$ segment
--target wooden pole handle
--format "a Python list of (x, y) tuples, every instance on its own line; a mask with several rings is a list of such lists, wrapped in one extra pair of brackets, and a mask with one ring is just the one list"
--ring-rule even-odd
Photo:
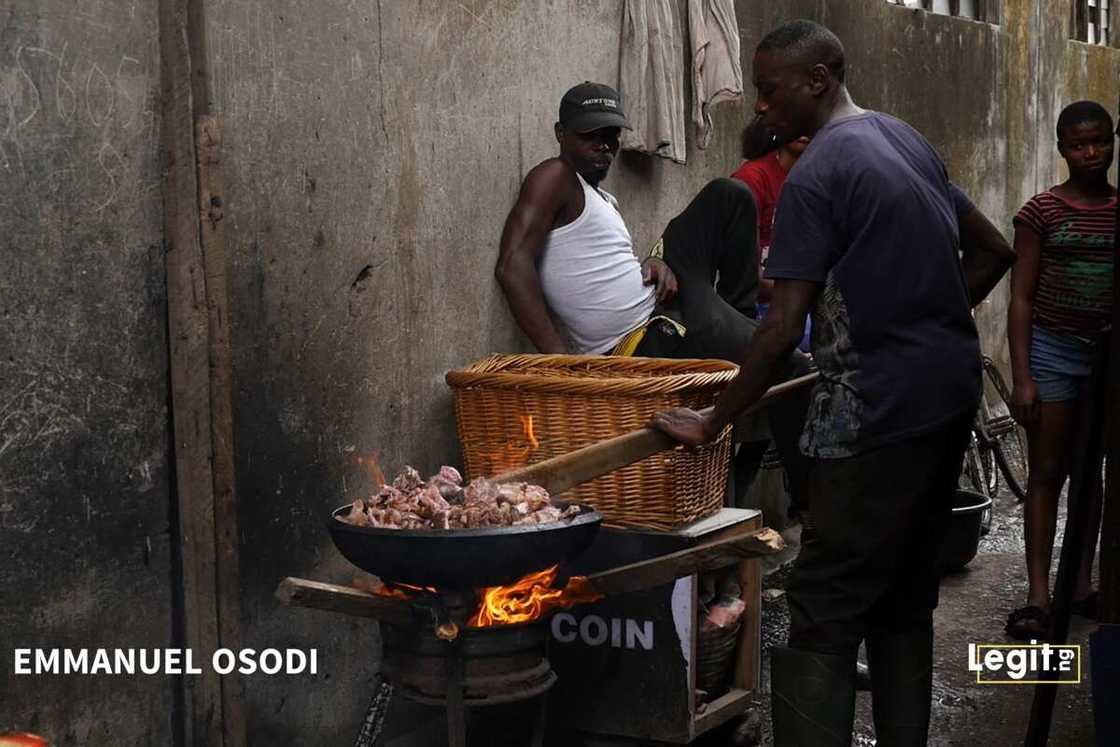
[[(580, 484), (679, 445), (676, 441), (662, 431), (647, 427), (604, 440), (552, 458), (501, 473), (492, 478), (495, 482), (504, 483), (525, 482), (542, 486), (553, 495), (558, 495)], [(763, 408), (782, 396), (816, 382), (818, 373), (811, 373), (770, 387), (757, 402), (745, 411), (744, 415)], [(706, 415), (712, 411), (710, 406), (699, 412)]]
[(779, 552), (785, 546), (780, 534), (769, 528), (762, 528), (749, 533), (713, 541), (690, 548), (639, 562), (607, 570), (588, 576), (585, 581), (594, 590), (605, 595), (614, 595), (650, 589), (682, 577), (714, 570), (739, 562)]
[(417, 622), (411, 604), (407, 601), (376, 595), (360, 589), (293, 577), (287, 577), (280, 582), (275, 595), (286, 606), (313, 608), (356, 616), (373, 618), (401, 625), (411, 625)]

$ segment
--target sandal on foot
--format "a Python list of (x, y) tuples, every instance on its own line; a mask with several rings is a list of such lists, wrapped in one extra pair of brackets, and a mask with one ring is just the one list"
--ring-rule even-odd
[(1049, 632), (1050, 615), (1047, 610), (1035, 605), (1028, 605), (1010, 612), (1004, 631), (1011, 637), (1024, 640), (1031, 639), (1045, 639)]
[(1071, 604), (1071, 613), (1087, 619), (1096, 620), (1098, 612), (1098, 595), (1097, 591), (1092, 591), (1080, 600), (1074, 600)]

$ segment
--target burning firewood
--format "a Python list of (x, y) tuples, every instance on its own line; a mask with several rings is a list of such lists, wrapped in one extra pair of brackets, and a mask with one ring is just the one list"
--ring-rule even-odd
[(414, 468), (407, 466), (390, 484), (383, 484), (376, 495), (355, 500), (346, 516), (339, 517), (341, 521), (357, 526), (406, 529), (449, 529), (495, 527), (548, 523), (571, 518), (580, 512), (577, 506), (562, 507), (553, 505), (547, 491), (542, 487), (525, 483), (498, 484), (484, 478), (477, 478), (464, 487), (460, 473), (453, 467), (444, 466), (425, 482)]

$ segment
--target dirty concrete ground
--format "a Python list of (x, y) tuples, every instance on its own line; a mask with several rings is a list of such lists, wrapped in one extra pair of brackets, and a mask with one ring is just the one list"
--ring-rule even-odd
[[(1022, 506), (1004, 489), (995, 502), (990, 534), (982, 538), (977, 556), (964, 571), (944, 576), (935, 621), (934, 700), (929, 743), (938, 747), (1022, 745), (1026, 733), (1034, 690), (1031, 686), (986, 686), (975, 683), (975, 674), (967, 671), (968, 643), (1014, 643), (1002, 633), (1007, 613), (1025, 602), (1026, 578), (1023, 554)], [(788, 608), (780, 591), (789, 574), (788, 565), (767, 576), (764, 585), (762, 646), (763, 688), (753, 718), (760, 745), (772, 745), (769, 708), (769, 650), (784, 644), (788, 629)], [(1059, 687), (1050, 736), (1050, 744), (1063, 747), (1093, 746), (1094, 742), (1092, 699), (1085, 658), (1082, 684)], [(869, 747), (875, 744), (870, 693), (858, 693), (854, 746)], [(1069, 642), (1082, 644), (1085, 655), (1088, 651), (1088, 636), (1096, 627), (1091, 621), (1073, 617)], [(733, 744), (729, 730), (722, 730), (697, 743), (709, 747)], [(1064, 516), (1060, 519), (1053, 570), (1056, 574)]]

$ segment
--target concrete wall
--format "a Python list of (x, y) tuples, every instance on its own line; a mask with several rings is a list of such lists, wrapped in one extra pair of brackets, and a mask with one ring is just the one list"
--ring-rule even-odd
[(526, 171), (554, 150), (551, 131), (559, 96), (574, 80), (616, 78), (620, 3), (614, 1), (542, 3), (514, 2), (319, 4), (230, 0), (207, 5), (213, 110), (226, 121), (227, 201), (232, 331), (238, 395), (235, 410), (248, 644), (318, 645), (330, 680), (300, 681), (298, 691), (281, 680), (250, 679), (251, 732), (276, 744), (339, 743), (351, 736), (366, 704), (378, 646), (374, 626), (320, 613), (277, 609), (270, 590), (286, 574), (348, 580), (352, 572), (333, 549), (321, 526), (328, 511), (367, 485), (355, 458), (376, 453), (387, 471), (409, 462), (425, 472), (460, 459), (444, 372), (494, 351), (524, 348), (492, 279), (498, 232)]
[[(246, 645), (320, 647), (318, 677), (247, 679), (251, 744), (340, 744), (351, 740), (372, 686), (378, 642), (375, 626), (328, 614), (279, 608), (271, 592), (285, 574), (345, 581), (352, 576), (321, 527), (328, 510), (369, 486), (356, 459), (376, 453), (388, 471), (409, 462), (424, 471), (460, 459), (444, 372), (494, 351), (527, 349), (491, 276), (501, 225), (526, 171), (557, 150), (551, 134), (558, 98), (573, 81), (617, 79), (622, 0), (346, 1), (204, 0), (210, 109), (224, 119), (228, 266), (235, 372), (235, 417)], [(7, 564), (0, 582), (0, 641), (10, 645), (163, 645), (171, 636), (165, 350), (156, 132), (155, 7), (123, 0), (14, 0), (0, 8), (0, 210), (8, 270), (0, 279), (0, 542)], [(766, 28), (803, 15), (830, 24), (848, 44), (852, 90), (860, 104), (893, 113), (917, 125), (944, 154), (952, 175), (1001, 227), (1026, 197), (1061, 178), (1051, 135), (1058, 108), (1075, 97), (1114, 101), (1119, 53), (1068, 41), (1069, 0), (1005, 0), (999, 26), (890, 7), (883, 0), (738, 0), (745, 66)], [(97, 743), (102, 724), (125, 724), (128, 744), (168, 744), (169, 683), (120, 677), (95, 688), (78, 679), (38, 680), (18, 693), (0, 679), (0, 728), (40, 729), (61, 745)], [(705, 153), (691, 146), (686, 167), (630, 154), (620, 159), (605, 186), (618, 195), (639, 248), (647, 246), (704, 182), (738, 165), (738, 133), (754, 97), (718, 108), (716, 136)], [(980, 314), (987, 349), (1002, 354), (1002, 290)]]
[(50, 735), (53, 745), (170, 744), (172, 683), (148, 677), (13, 677), (13, 647), (166, 647), (171, 641), (171, 601), (165, 317), (157, 140), (158, 132), (158, 60), (154, 6), (132, 0), (15, 0), (0, 4), (0, 243), (4, 268), (0, 276), (0, 653), (0, 731), (27, 730)]
[[(269, 594), (276, 579), (288, 573), (343, 579), (349, 575), (319, 528), (322, 515), (364, 484), (354, 458), (376, 452), (388, 470), (410, 462), (426, 471), (458, 457), (444, 372), (488, 353), (525, 348), (490, 275), (502, 223), (526, 170), (556, 151), (551, 131), (557, 99), (569, 84), (585, 79), (617, 81), (620, 1), (323, 4), (216, 0), (207, 5), (214, 110), (225, 118), (227, 130), (232, 311), (239, 392), (237, 405), (239, 472), (250, 641), (322, 646), (334, 679), (290, 688), (278, 680), (251, 683), (255, 728), (271, 735), (325, 733), (343, 738), (361, 710), (374, 661), (343, 656), (356, 645), (375, 651), (373, 632), (324, 615), (277, 609)], [(1059, 101), (1090, 91), (1090, 71), (1075, 68), (1079, 54), (1104, 82), (1115, 68), (1115, 52), (1078, 49), (1068, 54), (1067, 12), (1051, 2), (1006, 1), (1001, 27), (890, 7), (880, 0), (756, 2), (738, 3), (746, 70), (752, 49), (767, 28), (791, 17), (809, 16), (830, 25), (849, 43), (852, 91), (862, 105), (894, 113), (918, 126), (944, 154), (954, 179), (1009, 233), (1011, 213), (1028, 195), (1057, 178), (1048, 137)], [(737, 135), (752, 100), (747, 101), (719, 109), (717, 134), (706, 153), (690, 147), (687, 167), (631, 154), (622, 158), (604, 186), (618, 194), (639, 248), (647, 246), (704, 182), (738, 165)], [(1003, 289), (981, 313), (986, 348), (1001, 355)], [(1037, 103), (1036, 79), (1065, 83), (1052, 99)], [(313, 704), (331, 700), (330, 723)]]

